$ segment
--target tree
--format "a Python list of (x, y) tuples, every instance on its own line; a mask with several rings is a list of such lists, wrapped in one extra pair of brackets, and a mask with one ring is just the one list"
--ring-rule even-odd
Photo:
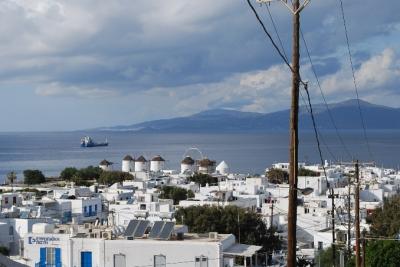
[(286, 171), (274, 168), (270, 168), (266, 174), (266, 175), (270, 183), (277, 184), (288, 183), (289, 179), (289, 175)]
[(10, 252), (8, 248), (4, 246), (0, 246), (0, 254), (4, 255), (5, 256), (9, 256)]
[(385, 200), (384, 201), (383, 207), (375, 209), (372, 215), (367, 219), (372, 223), (370, 230), (372, 235), (375, 236), (396, 237), (400, 232), (400, 196), (396, 196)]
[[(370, 231), (370, 235), (377, 237), (388, 238), (398, 238), (400, 231), (400, 196), (395, 196), (384, 200), (383, 207), (376, 209), (368, 219), (371, 224)], [(400, 245), (399, 241), (383, 240), (371, 240), (373, 241), (368, 241), (366, 249), (366, 260), (367, 266), (375, 267), (382, 266), (400, 266)]]
[(27, 184), (37, 184), (44, 183), (45, 181), (45, 177), (41, 171), (37, 170), (31, 170), (27, 169), (29, 170), (24, 170), (23, 175), (24, 173), (24, 183)]
[(75, 175), (79, 172), (78, 171), (75, 167), (68, 167), (64, 169), (60, 174), (60, 178), (64, 179), (65, 180), (71, 180), (74, 175)]
[[(316, 255), (315, 261), (317, 264), (317, 266), (326, 267), (331, 267), (332, 265), (332, 254), (333, 252), (332, 247), (329, 247), (329, 248), (319, 251), (317, 257)], [(340, 260), (340, 254), (339, 250), (336, 249), (336, 255), (335, 260), (336, 258), (336, 262), (335, 266), (339, 266)]]
[(88, 167), (80, 169), (79, 170), (76, 175), (84, 180), (98, 180), (103, 172), (101, 168), (97, 167), (89, 166)]
[(125, 180), (131, 180), (135, 178), (129, 173), (118, 171), (104, 171), (106, 172), (101, 172), (101, 173), (98, 179), (98, 182), (103, 184), (110, 185), (114, 184), (115, 183), (120, 183), (124, 181)]
[(214, 184), (218, 183), (218, 178), (207, 174), (197, 173), (188, 178), (188, 180), (196, 183), (199, 184), (204, 187), (207, 184)]
[(270, 252), (281, 248), (281, 241), (279, 237), (275, 235), (275, 232), (273, 228), (268, 229), (262, 220), (261, 216), (255, 212), (246, 210), (235, 206), (220, 207), (212, 206), (193, 206), (186, 208), (181, 208), (175, 213), (175, 217), (178, 223), (184, 224), (188, 226), (190, 232), (201, 233), (216, 232), (224, 234), (233, 234), (238, 238), (240, 235), (240, 242), (243, 243), (262, 246), (264, 252)]
[(7, 174), (7, 182), (12, 185), (14, 184), (14, 183), (17, 179), (16, 173), (13, 171)]
[(375, 241), (369, 241), (366, 250), (366, 265), (372, 267), (378, 267), (382, 266), (391, 267), (395, 267), (400, 266), (400, 245), (399, 241), (385, 240), (377, 240)]
[(186, 189), (173, 186), (164, 186), (163, 188), (162, 186), (161, 192), (159, 196), (159, 198), (164, 199), (172, 199), (174, 204), (175, 205), (179, 204), (179, 201), (184, 200), (188, 199), (186, 198), (194, 197), (194, 195), (192, 191), (190, 190), (186, 190)]
[(298, 176), (309, 176), (316, 177), (320, 176), (320, 173), (318, 172), (313, 171), (308, 169), (302, 168), (300, 168), (298, 174)]

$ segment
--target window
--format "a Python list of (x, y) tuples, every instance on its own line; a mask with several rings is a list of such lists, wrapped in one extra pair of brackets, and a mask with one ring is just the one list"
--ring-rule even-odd
[(47, 265), (51, 265), (55, 264), (55, 248), (46, 248), (46, 263)]
[(166, 256), (164, 255), (155, 255), (154, 258), (154, 267), (166, 267)]
[(94, 207), (95, 212), (97, 212), (97, 204), (95, 204)]
[(8, 204), (8, 197), (5, 197), (4, 202), (5, 200), (5, 204)]
[(204, 256), (199, 256), (201, 257), (195, 257), (195, 267), (208, 267), (208, 258)]
[(61, 250), (60, 248), (48, 247), (43, 247), (41, 248), (40, 249), (40, 259), (39, 266), (62, 266), (61, 257)]
[(15, 195), (13, 198), (13, 204), (16, 204), (17, 203), (17, 199)]
[(14, 231), (13, 226), (10, 226), (9, 229), (9, 235), (13, 235)]
[(318, 244), (318, 250), (322, 250), (323, 248), (323, 242), (319, 241)]

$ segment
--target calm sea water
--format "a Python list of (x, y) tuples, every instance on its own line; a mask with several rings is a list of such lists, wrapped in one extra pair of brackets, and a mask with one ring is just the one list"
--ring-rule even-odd
[[(0, 133), (0, 182), (9, 171), (17, 171), (19, 178), (22, 178), (22, 171), (26, 169), (39, 169), (49, 176), (58, 175), (61, 170), (67, 166), (84, 167), (91, 165), (97, 165), (103, 158), (115, 163), (114, 169), (121, 169), (121, 159), (127, 154), (137, 157), (142, 154), (148, 159), (155, 155), (159, 154), (166, 159), (166, 167), (170, 169), (179, 169), (181, 160), (187, 150), (192, 147), (197, 147), (206, 156), (219, 162), (225, 160), (233, 172), (248, 173), (261, 173), (274, 162), (288, 162), (288, 142), (289, 138), (287, 133), (243, 134), (140, 134), (124, 132), (108, 133), (57, 132), (48, 132), (44, 133)], [(400, 131), (374, 131), (368, 133), (369, 141), (373, 154), (373, 158), (379, 165), (395, 168), (400, 164)], [(361, 160), (371, 160), (361, 132), (342, 132), (342, 136), (346, 145), (354, 156)], [(300, 161), (319, 162), (314, 134), (309, 132), (299, 135), (300, 144), (299, 157)], [(334, 160), (326, 149), (325, 144), (338, 160), (349, 160), (334, 132), (324, 132), (322, 146), (324, 158), (330, 160)], [(103, 141), (106, 137), (109, 142), (109, 147), (83, 148), (79, 146), (80, 138), (87, 134), (91, 135), (95, 141)], [(195, 151), (188, 151), (193, 158), (198, 158), (201, 156)]]

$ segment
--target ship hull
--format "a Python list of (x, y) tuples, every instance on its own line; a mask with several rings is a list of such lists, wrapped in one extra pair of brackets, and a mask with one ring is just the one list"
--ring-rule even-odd
[(81, 144), (81, 147), (97, 147), (108, 146), (108, 143), (91, 143), (87, 144)]

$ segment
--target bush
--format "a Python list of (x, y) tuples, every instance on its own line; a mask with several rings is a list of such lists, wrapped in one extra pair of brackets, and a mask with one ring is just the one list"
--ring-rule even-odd
[(289, 175), (286, 171), (274, 168), (270, 168), (266, 174), (267, 177), (269, 182), (275, 184), (279, 184), (288, 183), (289, 179)]
[(60, 178), (64, 179), (65, 180), (71, 180), (74, 176), (75, 175), (79, 172), (78, 171), (75, 167), (68, 167), (64, 169), (60, 174)]
[(118, 182), (122, 182), (125, 180), (131, 180), (135, 178), (129, 173), (118, 171), (107, 171), (105, 172), (101, 172), (99, 179), (98, 177), (98, 182), (107, 185), (111, 185)]
[(41, 171), (37, 170), (26, 170), (22, 173), (24, 174), (24, 183), (29, 185), (36, 184), (44, 183), (46, 181), (45, 177)]
[(8, 248), (3, 246), (0, 246), (0, 254), (4, 255), (5, 256), (9, 256), (10, 254), (10, 252)]
[(189, 232), (200, 233), (217, 232), (223, 234), (233, 234), (238, 238), (240, 234), (240, 242), (245, 244), (258, 245), (263, 246), (263, 251), (272, 252), (270, 251), (281, 249), (281, 241), (278, 236), (276, 236), (273, 229), (268, 229), (264, 223), (261, 216), (255, 212), (246, 210), (235, 206), (220, 207), (212, 206), (194, 206), (186, 208), (181, 208), (174, 214), (178, 224), (184, 224), (188, 226)]
[(101, 168), (97, 167), (89, 166), (88, 167), (80, 169), (79, 170), (76, 174), (76, 175), (84, 180), (98, 180), (103, 172)]
[(218, 178), (214, 177), (211, 176), (211, 175), (199, 173), (197, 173), (192, 176), (188, 178), (188, 180), (196, 183), (199, 184), (204, 187), (207, 184), (214, 184), (218, 183)]
[(184, 200), (185, 200), (188, 198), (194, 197), (194, 195), (192, 191), (190, 190), (186, 190), (186, 189), (173, 186), (166, 186), (161, 189), (161, 194), (160, 192), (159, 198), (164, 199), (172, 199), (175, 205), (179, 204), (179, 201)]
[(320, 173), (318, 172), (313, 171), (308, 169), (302, 168), (300, 168), (298, 172), (298, 176), (305, 176), (316, 177), (320, 176)]

